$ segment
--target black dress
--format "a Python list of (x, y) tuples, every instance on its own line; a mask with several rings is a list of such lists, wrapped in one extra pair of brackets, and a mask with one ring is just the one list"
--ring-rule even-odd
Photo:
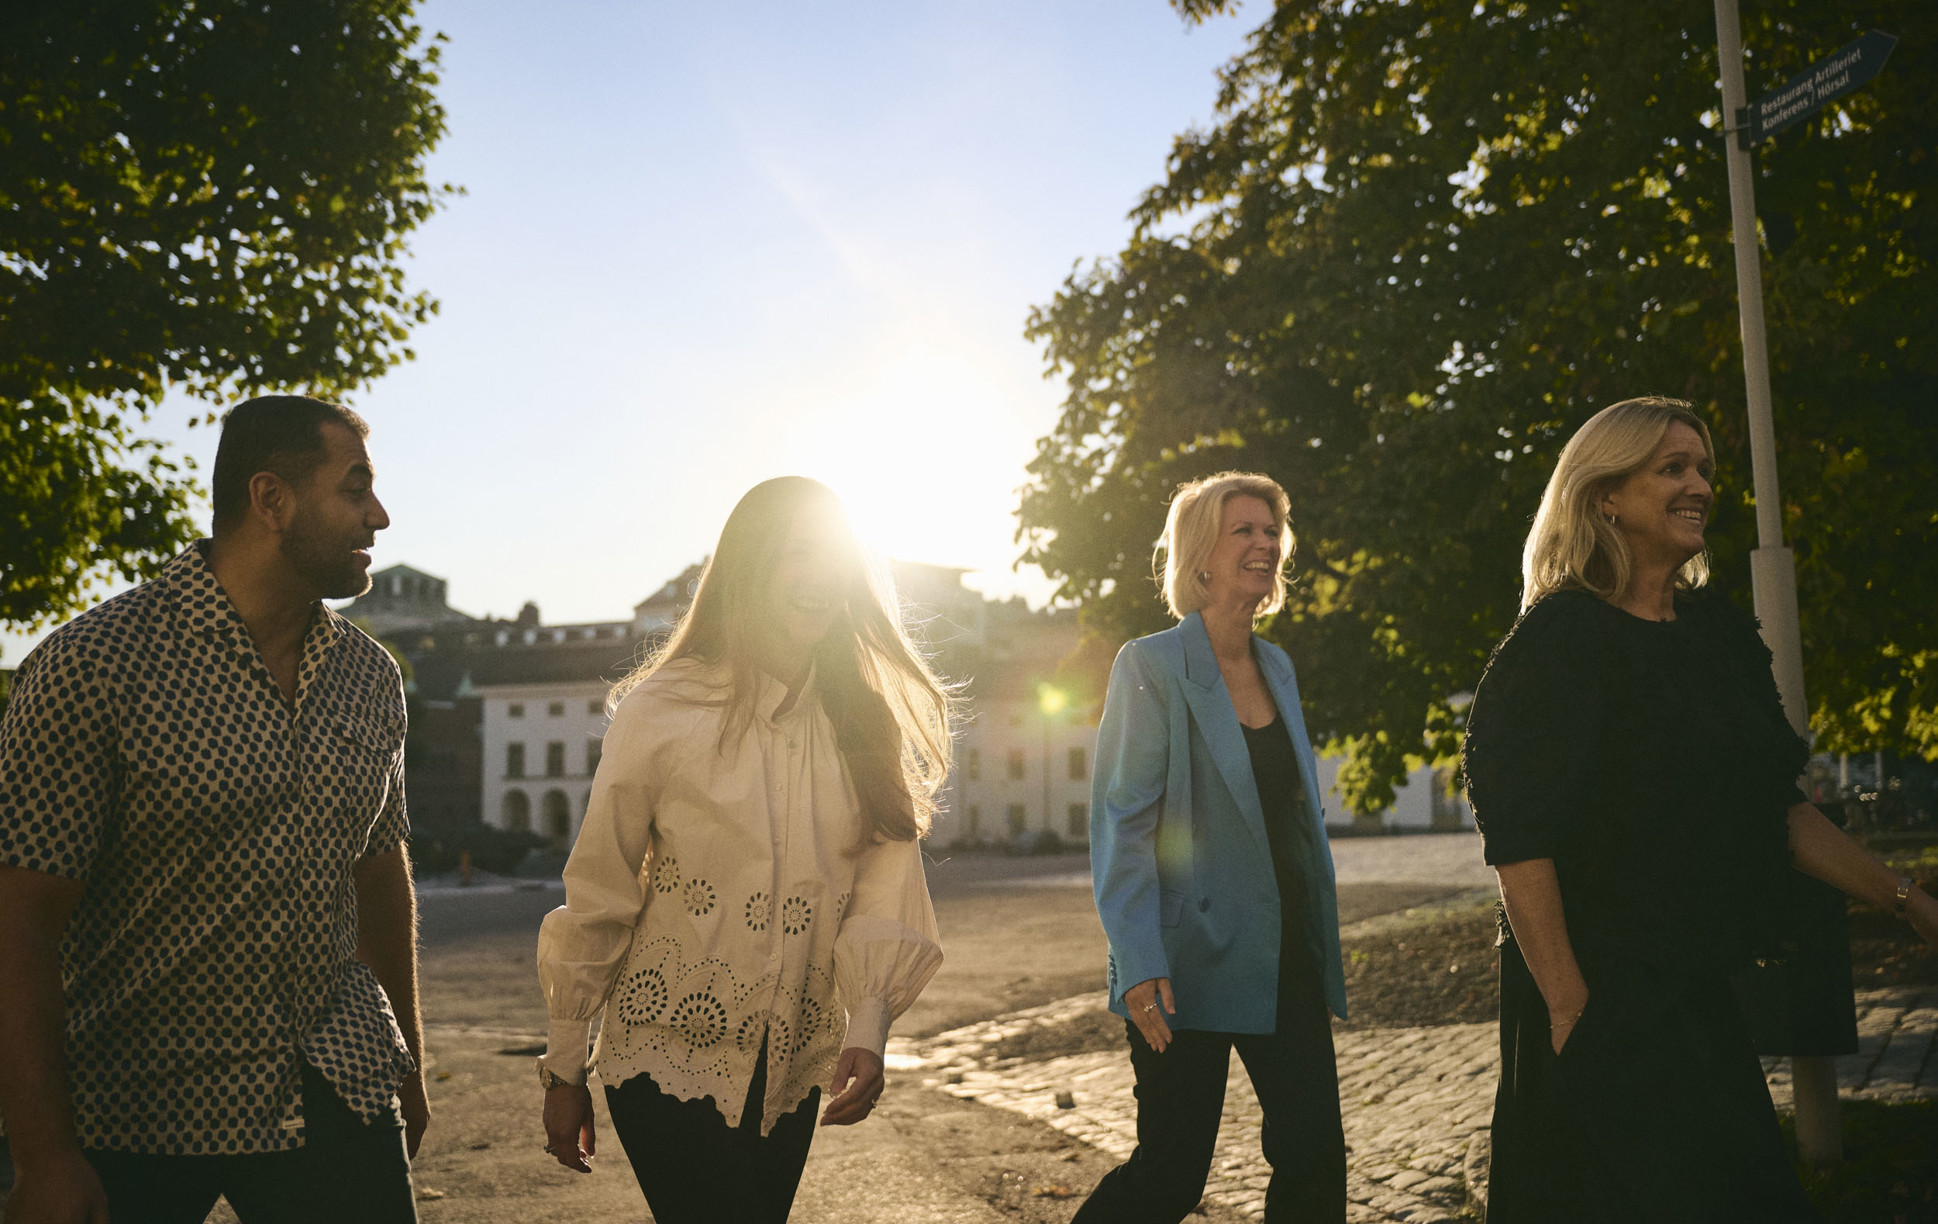
[(1530, 608), (1493, 655), (1470, 712), (1463, 764), (1489, 864), (1553, 859), (1572, 945), (1591, 998), (1559, 1057), (1553, 1053), (1546, 1006), (1504, 924), (1501, 977), (1501, 1083), (1494, 1117), (1489, 1224), (1534, 1224), (1649, 1221), (1653, 1224), (1817, 1221), (1789, 1165), (1761, 1069), (1728, 981), (1729, 972), (1767, 948), (1789, 870), (1786, 819), (1808, 751), (1786, 722), (1756, 624), (1716, 594), (1679, 597), (1673, 622), (1643, 621), (1583, 591), (1563, 591)]

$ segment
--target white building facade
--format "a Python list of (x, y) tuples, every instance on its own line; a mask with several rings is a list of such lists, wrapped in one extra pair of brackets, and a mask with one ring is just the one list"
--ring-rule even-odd
[(570, 849), (582, 824), (607, 722), (605, 703), (609, 685), (602, 679), (477, 686), (480, 703), (483, 770), (482, 811), (484, 822), (500, 829), (536, 832), (558, 850)]
[[(1021, 601), (993, 602), (961, 585), (962, 569), (896, 564), (897, 587), (944, 679), (964, 684), (955, 761), (932, 837), (939, 844), (1087, 843), (1099, 716), (1112, 651), (1083, 641), (1073, 611), (1030, 611)], [(607, 725), (608, 690), (676, 620), (692, 593), (700, 568), (694, 565), (637, 606), (631, 621), (545, 627), (531, 606), (515, 621), (479, 625), (474, 648), (493, 657), (489, 682), (465, 687), (481, 699), (482, 822), (502, 830), (535, 832), (557, 850), (570, 850), (582, 825)], [(1472, 828), (1471, 808), (1448, 788), (1448, 771), (1422, 767), (1409, 776), (1389, 809), (1365, 818), (1352, 818), (1334, 788), (1341, 760), (1320, 758), (1318, 783), (1328, 823), (1367, 832)]]
[(980, 698), (973, 703), (970, 722), (960, 737), (946, 804), (949, 814), (940, 830), (946, 839), (987, 843), (1011, 841), (1029, 835), (1052, 834), (1065, 844), (1087, 842), (1096, 729), (1079, 709), (1058, 707), (1057, 697), (1030, 699)]

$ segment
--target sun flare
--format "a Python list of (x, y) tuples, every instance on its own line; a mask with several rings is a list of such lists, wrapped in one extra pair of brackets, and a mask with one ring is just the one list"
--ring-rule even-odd
[(781, 428), (789, 432), (794, 457), (789, 469), (827, 483), (841, 497), (858, 534), (884, 558), (970, 568), (1007, 590), (1013, 584), (1016, 489), (1022, 464), (989, 422), (1014, 410), (998, 384), (977, 367), (972, 355), (914, 345), (889, 359), (863, 384), (813, 397)]

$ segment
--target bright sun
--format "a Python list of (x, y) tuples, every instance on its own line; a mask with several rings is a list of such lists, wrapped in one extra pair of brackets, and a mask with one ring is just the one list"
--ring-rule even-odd
[(992, 419), (1009, 416), (1012, 408), (996, 385), (959, 354), (926, 351), (918, 345), (876, 370), (865, 386), (850, 386), (808, 402), (789, 430), (792, 454), (786, 469), (824, 481), (842, 497), (858, 533), (885, 557), (975, 569), (1007, 589), (1014, 555), (1016, 489), (1023, 482), (1022, 456), (1014, 453), (1012, 431), (992, 427)]

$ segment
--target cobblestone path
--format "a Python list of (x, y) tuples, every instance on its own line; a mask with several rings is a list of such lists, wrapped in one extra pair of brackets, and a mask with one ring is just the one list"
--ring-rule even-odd
[[(1451, 1224), (1467, 1202), (1466, 1160), (1474, 1140), (1488, 1126), (1497, 1079), (1496, 1025), (1488, 1023), (1385, 1030), (1340, 1030), (1335, 1033), (1346, 1138), (1350, 1224)], [(1128, 1058), (1121, 1050), (1074, 1054), (1035, 1062), (995, 1058), (995, 1043), (1034, 1028), (1056, 1028), (1105, 1006), (1102, 994), (1080, 996), (920, 1040), (890, 1042), (890, 1067), (957, 1096), (1034, 1118), (1122, 1159), (1135, 1146), (1135, 1104)], [(1859, 991), (1860, 1053), (1838, 1060), (1840, 1084), (1846, 1096), (1885, 1099), (1938, 1096), (1938, 987)], [(1207, 1197), (1252, 1216), (1261, 1215), (1268, 1170), (1259, 1151), (1259, 1105), (1239, 1060), (1234, 1059)], [(1765, 1066), (1779, 1108), (1790, 1104), (1787, 1062), (1769, 1059)]]

